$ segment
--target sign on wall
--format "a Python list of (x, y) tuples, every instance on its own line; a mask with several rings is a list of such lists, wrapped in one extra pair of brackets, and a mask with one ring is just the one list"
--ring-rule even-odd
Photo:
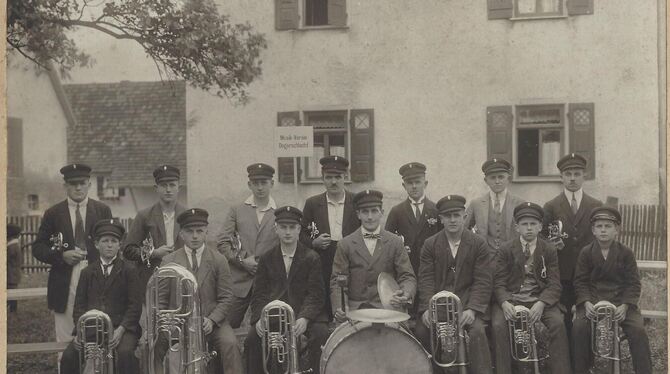
[(287, 126), (285, 127), (275, 127), (275, 138), (274, 145), (276, 157), (308, 157), (313, 156), (314, 140), (313, 131), (313, 127), (309, 126)]

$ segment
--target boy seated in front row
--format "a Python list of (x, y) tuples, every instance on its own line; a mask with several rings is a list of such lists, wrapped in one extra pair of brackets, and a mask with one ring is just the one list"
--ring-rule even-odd
[(125, 232), (125, 228), (119, 223), (109, 219), (105, 219), (97, 222), (94, 228), (95, 247), (100, 252), (100, 259), (88, 265), (81, 273), (77, 289), (73, 312), (73, 318), (75, 326), (75, 339), (68, 346), (62, 355), (60, 373), (80, 373), (80, 356), (81, 342), (77, 338), (78, 318), (88, 311), (95, 309), (106, 313), (111, 320), (114, 329), (109, 348), (116, 351), (115, 369), (117, 373), (132, 374), (139, 373), (139, 364), (134, 354), (137, 344), (139, 333), (139, 323), (142, 295), (138, 292), (140, 288), (136, 269), (134, 265), (117, 256), (120, 246), (121, 239)]
[(591, 348), (591, 322), (589, 318), (595, 315), (594, 305), (600, 301), (608, 301), (616, 306), (614, 317), (619, 323), (628, 338), (634, 369), (637, 374), (647, 374), (652, 372), (652, 366), (649, 342), (638, 305), (641, 289), (641, 285), (634, 253), (631, 249), (616, 240), (621, 222), (621, 213), (615, 208), (605, 206), (592, 209), (590, 219), (595, 240), (580, 251), (576, 267), (574, 282), (577, 299), (577, 311), (572, 330), (574, 348), (575, 370), (577, 374), (589, 373)]
[(543, 208), (537, 204), (526, 202), (515, 207), (513, 214), (519, 236), (513, 240), (503, 244), (498, 253), (494, 279), (494, 291), (496, 302), (492, 306), (492, 320), (496, 359), (496, 374), (512, 374), (510, 343), (508, 321), (515, 319), (515, 305), (521, 305), (530, 309), (530, 323), (540, 322), (548, 328), (548, 346), (550, 351), (549, 364), (552, 373), (571, 373), (567, 335), (562, 314), (558, 307), (561, 290), (560, 277), (556, 249), (548, 242), (538, 237), (543, 221)]

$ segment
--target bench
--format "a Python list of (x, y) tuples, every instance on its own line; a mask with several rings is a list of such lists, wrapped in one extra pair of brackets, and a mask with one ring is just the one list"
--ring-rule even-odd
[(65, 350), (69, 342), (45, 342), (43, 343), (32, 343), (10, 344), (7, 345), (7, 354), (13, 354), (36, 353), (59, 353)]
[(36, 298), (42, 298), (47, 296), (47, 287), (41, 288), (30, 288), (8, 289), (7, 292), (7, 300), (22, 300)]

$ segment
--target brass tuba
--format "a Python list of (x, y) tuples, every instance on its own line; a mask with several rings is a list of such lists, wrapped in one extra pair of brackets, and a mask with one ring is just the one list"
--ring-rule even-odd
[(298, 345), (298, 337), (296, 337), (294, 332), (295, 320), (294, 312), (291, 306), (284, 302), (279, 300), (274, 300), (266, 305), (261, 311), (260, 322), (263, 335), (262, 338), (263, 366), (265, 374), (303, 374), (312, 373), (312, 368), (304, 371), (299, 371)]
[(101, 311), (93, 309), (83, 314), (78, 320), (76, 328), (77, 341), (81, 344), (80, 355), (80, 373), (103, 374), (114, 374), (114, 352), (110, 347), (110, 343), (113, 337), (114, 331), (113, 325), (109, 316), (105, 313)]
[[(156, 269), (148, 282), (146, 294), (147, 342), (147, 353), (144, 357), (149, 373), (155, 374), (160, 362), (163, 366), (163, 374), (195, 374), (206, 373), (208, 361), (216, 356), (216, 352), (209, 353), (202, 327), (203, 320), (201, 315), (197, 281), (194, 275), (184, 267), (175, 263), (171, 263)], [(168, 353), (163, 357), (156, 357), (156, 346), (161, 338), (167, 338), (168, 346)], [(177, 368), (172, 367), (166, 359), (173, 354), (179, 356)]]
[(596, 357), (600, 357), (611, 361), (612, 366), (611, 373), (616, 374), (620, 374), (620, 346), (619, 323), (615, 318), (616, 306), (610, 302), (606, 301), (600, 301), (594, 305), (595, 313), (595, 317), (591, 319), (591, 329), (592, 335), (591, 337), (592, 349)]
[(149, 233), (147, 237), (142, 242), (140, 249), (140, 255), (142, 263), (146, 264), (147, 268), (151, 268), (151, 255), (155, 249), (151, 233)]
[(534, 324), (530, 323), (530, 309), (522, 305), (515, 305), (515, 319), (508, 321), (510, 345), (512, 358), (519, 362), (533, 364), (533, 369), (535, 374), (539, 374), (539, 362), (549, 357), (548, 356), (540, 358), (538, 352), (537, 342)]
[(463, 311), (460, 299), (456, 294), (448, 291), (441, 291), (432, 296), (429, 303), (429, 312), (431, 343), (431, 347), (433, 354), (433, 360), (435, 364), (443, 368), (459, 367), (459, 374), (467, 374), (467, 368), (468, 364), (466, 341), (466, 333), (459, 325), (459, 319)]

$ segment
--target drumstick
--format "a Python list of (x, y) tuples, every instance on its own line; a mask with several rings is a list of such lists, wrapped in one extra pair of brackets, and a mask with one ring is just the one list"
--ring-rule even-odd
[(348, 280), (348, 279), (347, 275), (343, 274), (338, 274), (336, 280), (338, 285), (340, 289), (341, 303), (342, 309), (346, 314), (346, 297), (345, 290), (347, 286)]

